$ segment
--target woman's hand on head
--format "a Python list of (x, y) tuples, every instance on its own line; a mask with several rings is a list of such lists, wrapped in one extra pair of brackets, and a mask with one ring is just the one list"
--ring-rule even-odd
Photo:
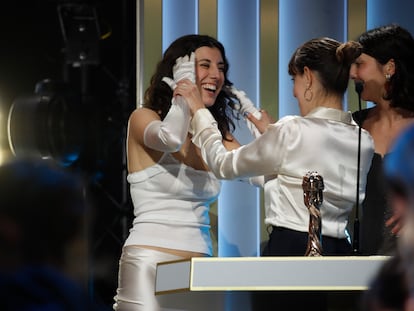
[(175, 89), (174, 88), (173, 96), (183, 96), (186, 101), (190, 109), (192, 114), (194, 114), (198, 109), (205, 108), (204, 104), (202, 100), (200, 92), (196, 84), (187, 79), (185, 79), (178, 82)]
[(176, 87), (177, 83), (182, 80), (187, 79), (194, 83), (195, 83), (195, 54), (193, 51), (189, 56), (187, 55), (176, 59), (176, 63), (173, 67), (173, 79), (169, 77), (162, 77), (162, 81), (168, 84), (173, 91)]

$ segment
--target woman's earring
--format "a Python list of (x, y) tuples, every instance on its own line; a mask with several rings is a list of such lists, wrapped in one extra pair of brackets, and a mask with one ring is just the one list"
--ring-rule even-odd
[(391, 81), (391, 75), (389, 74), (385, 74), (385, 77), (386, 81), (384, 85), (385, 93), (383, 97), (383, 98), (388, 99), (389, 99), (389, 95), (391, 90), (391, 84), (390, 79)]
[(310, 87), (308, 85), (304, 93), (304, 99), (309, 102), (311, 101), (313, 97), (313, 93)]

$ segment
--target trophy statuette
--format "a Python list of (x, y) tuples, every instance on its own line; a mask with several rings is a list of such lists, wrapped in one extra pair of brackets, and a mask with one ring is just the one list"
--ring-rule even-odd
[(322, 256), (323, 249), (322, 246), (322, 242), (321, 227), (322, 221), (321, 216), (320, 207), (323, 201), (323, 193), (324, 185), (323, 178), (316, 172), (308, 172), (303, 178), (302, 186), (304, 195), (304, 205), (308, 208), (310, 217), (309, 220), (309, 231), (307, 248), (304, 256)]

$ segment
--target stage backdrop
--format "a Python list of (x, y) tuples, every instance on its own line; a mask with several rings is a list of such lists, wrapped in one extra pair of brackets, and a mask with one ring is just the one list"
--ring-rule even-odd
[[(292, 82), (287, 72), (287, 65), (294, 49), (304, 42), (315, 37), (328, 36), (341, 41), (356, 38), (358, 34), (370, 28), (393, 22), (398, 23), (413, 32), (412, 14), (414, 7), (412, 0), (312, 0), (137, 0), (137, 105), (141, 105), (144, 92), (159, 60), (167, 46), (179, 36), (192, 33), (207, 34), (217, 38), (224, 44), (230, 65), (229, 77), (236, 87), (245, 91), (258, 106), (268, 110), (275, 119), (291, 114), (300, 113), (292, 93)], [(263, 221), (263, 214), (261, 190), (238, 181), (224, 181), (222, 191), (218, 203), (213, 206), (211, 214), (213, 234), (216, 240), (216, 256), (257, 256), (260, 252), (260, 246), (268, 237)], [(345, 109), (355, 111), (358, 106), (357, 98), (352, 84), (345, 99)], [(235, 135), (243, 143), (249, 142), (252, 138), (242, 121)]]

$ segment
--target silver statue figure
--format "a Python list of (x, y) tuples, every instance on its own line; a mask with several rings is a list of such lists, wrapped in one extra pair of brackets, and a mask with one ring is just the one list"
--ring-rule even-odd
[(321, 216), (320, 207), (323, 201), (323, 193), (324, 185), (323, 178), (316, 172), (308, 172), (303, 178), (302, 186), (304, 194), (304, 205), (308, 208), (310, 216), (309, 223), (309, 231), (307, 248), (304, 256), (322, 256), (323, 249), (322, 244), (321, 226), (322, 222)]

